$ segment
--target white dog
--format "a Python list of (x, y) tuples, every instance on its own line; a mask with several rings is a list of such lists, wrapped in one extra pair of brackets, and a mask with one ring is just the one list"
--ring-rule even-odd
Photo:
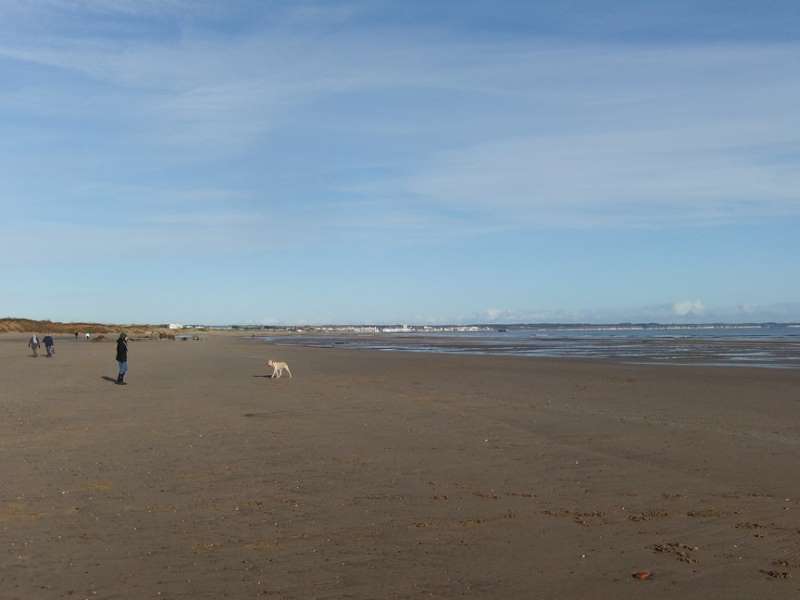
[(273, 372), (270, 378), (279, 378), (282, 374), (285, 369), (291, 378), (292, 374), (287, 363), (278, 361), (268, 360), (265, 366), (269, 366), (273, 368)]

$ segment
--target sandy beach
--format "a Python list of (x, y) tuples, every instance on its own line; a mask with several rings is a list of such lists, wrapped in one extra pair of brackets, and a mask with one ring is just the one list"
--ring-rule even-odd
[[(673, 599), (783, 599), (800, 596), (800, 370), (623, 365), (571, 360), (441, 355), (275, 346), (231, 336), (209, 336), (200, 341), (131, 341), (128, 386), (115, 386), (114, 345), (58, 338), (55, 358), (30, 358), (22, 334), (0, 335), (0, 535), (0, 598), (7, 600), (66, 598), (130, 599), (311, 598)], [(263, 364), (269, 357), (288, 361), (296, 377), (271, 381)], [(647, 581), (631, 577), (641, 570), (653, 574)]]

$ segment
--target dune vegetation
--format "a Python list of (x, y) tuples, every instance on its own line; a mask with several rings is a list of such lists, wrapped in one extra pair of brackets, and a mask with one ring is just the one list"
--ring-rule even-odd
[(72, 333), (76, 332), (87, 333), (108, 333), (121, 330), (132, 331), (161, 329), (166, 327), (159, 325), (125, 325), (96, 323), (70, 322), (66, 323), (47, 320), (36, 320), (21, 318), (0, 318), (0, 333), (29, 332), (52, 333)]

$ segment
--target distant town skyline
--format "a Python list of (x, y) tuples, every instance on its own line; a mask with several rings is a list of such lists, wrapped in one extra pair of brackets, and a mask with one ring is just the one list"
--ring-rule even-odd
[(800, 53), (800, 9), (796, 2), (688, 1), (581, 0), (574, 2), (445, 2), (195, 0), (0, 0), (0, 211), (1, 316), (68, 321), (246, 324), (609, 322), (718, 322), (800, 321), (800, 92), (796, 74)]

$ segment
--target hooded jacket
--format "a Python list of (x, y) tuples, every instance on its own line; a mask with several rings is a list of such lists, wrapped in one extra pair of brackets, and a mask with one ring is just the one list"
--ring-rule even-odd
[(128, 351), (127, 342), (126, 338), (120, 337), (117, 341), (117, 345), (116, 360), (119, 362), (127, 362), (128, 358)]

